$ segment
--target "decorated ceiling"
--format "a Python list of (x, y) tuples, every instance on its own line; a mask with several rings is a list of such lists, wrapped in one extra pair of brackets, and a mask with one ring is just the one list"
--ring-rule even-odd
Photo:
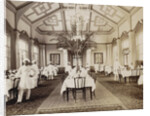
[[(30, 5), (30, 7), (24, 11), (24, 12), (21, 17), (24, 20), (34, 27), (35, 31), (41, 35), (50, 35), (54, 33), (61, 32), (67, 32), (71, 31), (71, 18), (78, 12), (83, 18), (82, 32), (89, 32), (91, 31), (96, 33), (104, 35), (113, 33), (118, 25), (119, 24), (123, 22), (129, 14), (133, 11), (135, 7), (118, 6), (98, 5), (84, 4), (86, 5), (80, 4), (81, 5), (61, 3), (40, 2), (35, 2), (15, 1), (8, 1), (9, 3), (17, 9), (20, 9), (27, 6), (28, 5)], [(78, 6), (80, 10), (76, 12), (76, 6)]]

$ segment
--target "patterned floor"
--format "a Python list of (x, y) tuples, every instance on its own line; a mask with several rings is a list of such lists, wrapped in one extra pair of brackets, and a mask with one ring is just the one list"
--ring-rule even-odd
[(97, 81), (96, 84), (96, 89), (95, 94), (96, 92), (96, 97), (92, 100), (90, 99), (90, 95), (87, 94), (87, 99), (85, 102), (82, 98), (82, 95), (80, 94), (78, 94), (78, 97), (76, 103), (74, 100), (71, 93), (70, 94), (70, 99), (68, 103), (66, 100), (62, 99), (64, 98), (60, 95), (60, 91), (62, 84), (61, 82), (56, 88), (48, 97), (45, 101), (41, 104), (36, 113), (39, 114), (48, 113), (52, 113), (69, 112), (73, 112), (94, 111), (98, 111), (115, 110), (123, 110), (127, 109), (117, 97), (116, 97), (108, 90), (101, 84)]

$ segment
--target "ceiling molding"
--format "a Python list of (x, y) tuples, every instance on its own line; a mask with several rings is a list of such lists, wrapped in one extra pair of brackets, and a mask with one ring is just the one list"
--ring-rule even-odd
[(21, 19), (29, 25), (32, 25), (30, 21), (29, 22), (29, 18), (28, 20), (23, 14), (21, 17)]
[[(88, 28), (88, 32), (90, 32), (91, 25), (92, 13), (93, 12), (90, 12), (89, 23)], [(89, 9), (92, 10), (92, 5), (89, 5)]]
[(37, 26), (36, 30), (39, 34), (44, 35), (54, 35), (64, 33), (68, 33), (68, 31), (43, 31), (39, 28)]
[[(64, 33), (71, 33), (71, 31), (43, 31), (37, 27), (36, 30), (39, 34), (44, 35), (54, 35)], [(96, 33), (94, 34), (101, 35), (106, 35), (111, 34), (116, 30), (114, 28), (112, 29), (111, 30), (106, 32), (107, 31), (102, 31), (98, 32), (98, 31), (93, 33)], [(84, 32), (82, 33), (87, 33), (85, 32)], [(92, 32), (91, 30), (90, 32)]]
[[(62, 22), (63, 28), (66, 32), (67, 31), (67, 27), (66, 22), (65, 14), (64, 10), (59, 11), (61, 12)], [(63, 7), (62, 3), (59, 3), (61, 10)]]
[(126, 20), (130, 18), (130, 15), (125, 17), (120, 21), (119, 20), (118, 26), (122, 25)]
[(19, 9), (17, 11), (17, 22), (23, 14), (32, 6), (37, 2), (29, 2), (29, 3), (25, 5)]
[(6, 7), (14, 13), (18, 12), (17, 11), (15, 7), (12, 3), (9, 2), (11, 1), (6, 1)]

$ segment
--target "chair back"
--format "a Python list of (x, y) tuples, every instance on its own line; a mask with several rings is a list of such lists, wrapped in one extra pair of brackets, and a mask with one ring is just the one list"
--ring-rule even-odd
[(131, 71), (131, 75), (133, 76), (137, 76), (138, 75), (138, 71), (133, 69)]
[(74, 82), (75, 88), (84, 88), (85, 87), (85, 83), (86, 79), (85, 77), (76, 77), (75, 79), (74, 77)]

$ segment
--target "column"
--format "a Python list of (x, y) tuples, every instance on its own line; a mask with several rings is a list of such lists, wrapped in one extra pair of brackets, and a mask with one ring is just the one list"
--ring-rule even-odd
[(39, 55), (40, 53), (40, 67), (42, 67), (46, 66), (45, 55), (46, 55), (45, 52), (45, 45), (39, 45), (39, 50), (40, 48), (39, 52), (40, 51)]
[(86, 52), (86, 65), (89, 64), (87, 65), (91, 66), (91, 49), (87, 49)]
[(33, 53), (34, 40), (32, 38), (28, 41), (30, 41), (29, 46), (29, 57), (31, 61), (34, 60)]
[(16, 48), (16, 62), (17, 68), (16, 66), (17, 70), (20, 66), (19, 53), (19, 38), (20, 40), (19, 36), (20, 34), (21, 33), (17, 32), (16, 43), (15, 50)]
[(107, 64), (106, 62), (107, 65), (112, 66), (112, 59), (113, 61), (112, 56), (112, 44), (107, 44), (106, 46), (107, 50), (106, 48), (107, 60)]
[(11, 31), (11, 69), (16, 69), (17, 67), (17, 63), (16, 65), (17, 61), (16, 63), (17, 58), (16, 47), (17, 43), (16, 42), (17, 34), (17, 30), (15, 29)]
[(135, 66), (136, 62), (136, 58), (135, 60), (136, 56), (136, 45), (135, 36), (135, 32), (134, 31), (130, 31), (129, 34), (129, 65), (131, 65)]
[(121, 45), (121, 41), (119, 37), (117, 40), (117, 58), (120, 64), (122, 64), (122, 56)]
[(63, 49), (63, 54), (64, 58), (63, 62), (64, 60), (64, 66), (65, 68), (68, 64), (68, 51), (65, 49)]

